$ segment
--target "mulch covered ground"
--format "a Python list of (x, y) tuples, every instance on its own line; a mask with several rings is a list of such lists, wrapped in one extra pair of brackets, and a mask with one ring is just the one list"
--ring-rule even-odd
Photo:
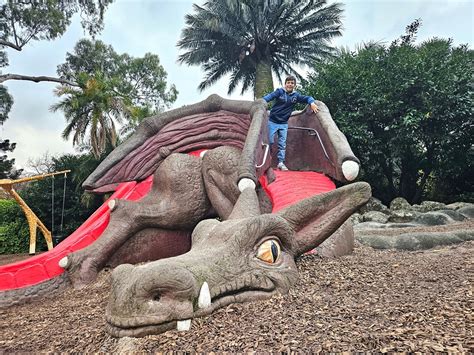
[(474, 241), (457, 245), (419, 252), (377, 251), (367, 247), (358, 246), (353, 255), (333, 260), (322, 260), (315, 256), (305, 256), (299, 260), (300, 279), (289, 295), (279, 296), (267, 301), (232, 305), (218, 311), (208, 317), (194, 320), (190, 331), (184, 333), (173, 331), (164, 334), (137, 339), (125, 338), (117, 340), (104, 332), (104, 309), (107, 301), (109, 273), (103, 272), (96, 283), (81, 291), (68, 290), (55, 299), (47, 299), (35, 304), (19, 306), (0, 311), (0, 353), (25, 352), (116, 352), (134, 351), (157, 352), (174, 350), (189, 351), (267, 352), (272, 351), (380, 351), (465, 352), (474, 351), (473, 328), (473, 294), (472, 286)]

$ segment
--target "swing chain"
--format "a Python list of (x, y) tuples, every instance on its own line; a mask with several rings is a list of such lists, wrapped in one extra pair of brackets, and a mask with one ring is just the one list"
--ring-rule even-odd
[(62, 236), (63, 228), (64, 214), (65, 206), (66, 188), (67, 173), (64, 173), (64, 177), (63, 192), (62, 210), (61, 216), (60, 233)]
[(54, 183), (54, 176), (52, 176), (51, 183), (52, 181), (52, 185), (51, 202), (51, 234), (53, 237), (54, 233), (54, 196), (55, 192)]
[[(66, 188), (67, 174), (65, 171), (64, 176), (63, 192), (62, 201), (61, 221), (60, 224), (60, 235), (62, 235), (63, 230), (64, 218), (65, 202), (66, 192)], [(55, 187), (54, 184), (55, 177), (53, 175), (52, 177), (52, 186), (51, 205), (52, 209), (51, 216), (51, 235), (54, 235), (54, 204)]]

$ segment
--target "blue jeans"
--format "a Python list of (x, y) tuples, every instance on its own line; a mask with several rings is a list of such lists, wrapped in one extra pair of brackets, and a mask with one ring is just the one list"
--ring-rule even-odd
[(278, 149), (277, 158), (279, 163), (285, 161), (285, 156), (286, 144), (288, 128), (288, 124), (281, 124), (275, 123), (271, 121), (268, 121), (269, 142), (271, 146), (274, 142), (274, 135), (277, 134), (278, 138)]

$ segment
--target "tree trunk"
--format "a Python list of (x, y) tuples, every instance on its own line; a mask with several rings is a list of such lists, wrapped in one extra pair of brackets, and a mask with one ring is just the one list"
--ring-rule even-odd
[(425, 186), (430, 174), (432, 169), (431, 168), (427, 168), (429, 169), (423, 170), (423, 175), (419, 185), (417, 187), (414, 198), (413, 199), (413, 203), (417, 203), (417, 204), (421, 203)]
[(414, 155), (410, 150), (406, 150), (401, 161), (401, 168), (399, 188), (399, 196), (404, 197), (410, 204), (414, 203), (414, 199), (416, 192), (420, 166), (419, 158)]
[(257, 64), (256, 71), (256, 78), (254, 94), (254, 99), (258, 99), (262, 97), (266, 94), (274, 90), (272, 76), (271, 64), (266, 61), (261, 61)]
[[(393, 167), (393, 163), (391, 159), (387, 162), (384, 158), (379, 159), (379, 165), (382, 167), (382, 171), (384, 175), (387, 180), (389, 190), (387, 194), (388, 195), (387, 200), (390, 201), (397, 196), (396, 188), (394, 182), (393, 172), (394, 168)], [(386, 154), (385, 154), (385, 156), (390, 156)]]

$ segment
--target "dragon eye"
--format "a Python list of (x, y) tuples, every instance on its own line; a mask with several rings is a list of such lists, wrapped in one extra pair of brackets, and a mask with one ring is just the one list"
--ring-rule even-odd
[(272, 264), (276, 262), (281, 252), (281, 249), (279, 243), (275, 240), (267, 240), (259, 246), (256, 256), (261, 260), (268, 263)]

